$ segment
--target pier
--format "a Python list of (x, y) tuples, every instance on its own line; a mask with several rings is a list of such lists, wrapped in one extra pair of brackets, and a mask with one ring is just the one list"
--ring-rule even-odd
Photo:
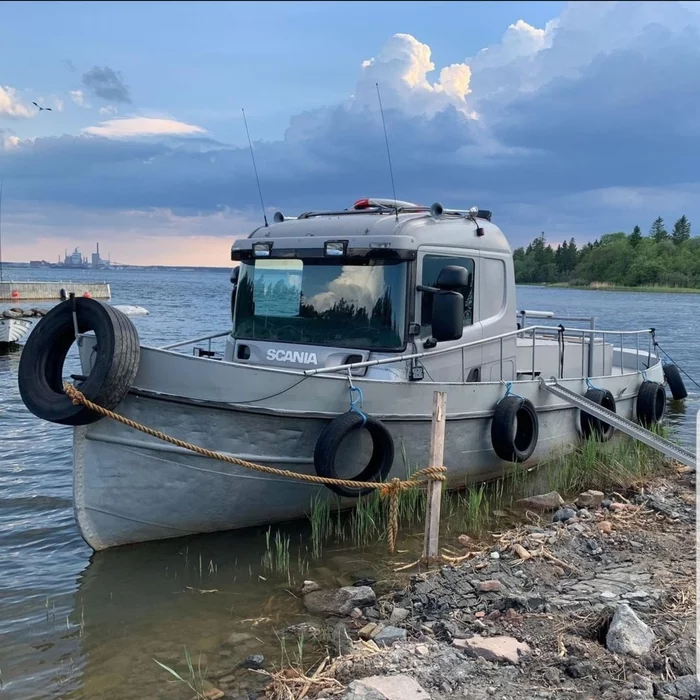
[(21, 282), (5, 281), (0, 283), (0, 301), (7, 302), (14, 302), (48, 300), (61, 300), (61, 290), (65, 291), (67, 297), (72, 291), (77, 296), (84, 296), (86, 293), (93, 298), (100, 299), (111, 299), (110, 285), (106, 282), (75, 282), (71, 281)]

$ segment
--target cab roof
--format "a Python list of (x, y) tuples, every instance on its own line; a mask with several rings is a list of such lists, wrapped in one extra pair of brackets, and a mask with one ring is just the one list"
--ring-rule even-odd
[[(295, 217), (287, 217), (278, 212), (270, 225), (257, 228), (245, 239), (236, 241), (233, 248), (250, 247), (253, 239), (320, 238), (328, 240), (369, 236), (375, 239), (397, 236), (413, 238), (416, 248), (427, 245), (436, 246), (473, 248), (511, 254), (511, 247), (502, 231), (490, 221), (491, 212), (474, 209), (468, 211), (443, 208), (438, 203), (428, 208), (400, 201), (395, 208), (393, 200), (359, 200), (351, 210), (308, 212)], [(356, 206), (368, 202), (368, 206)]]

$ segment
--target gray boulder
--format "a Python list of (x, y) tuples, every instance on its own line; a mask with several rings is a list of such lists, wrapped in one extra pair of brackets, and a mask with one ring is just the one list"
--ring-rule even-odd
[(336, 615), (347, 616), (356, 608), (362, 608), (376, 602), (376, 596), (373, 590), (367, 586), (348, 586), (337, 589), (313, 591), (304, 596), (304, 604), (309, 613), (321, 615)]
[(622, 603), (617, 608), (609, 627), (606, 639), (606, 647), (615, 654), (624, 654), (638, 658), (649, 652), (655, 640), (655, 635), (652, 629), (638, 617), (628, 604)]
[(687, 675), (678, 678), (672, 682), (663, 683), (658, 685), (657, 690), (679, 700), (692, 700), (700, 697), (700, 681), (696, 675)]
[(340, 700), (431, 700), (429, 694), (411, 677), (404, 675), (395, 675), (393, 676), (375, 676), (353, 681), (348, 687), (346, 692)]

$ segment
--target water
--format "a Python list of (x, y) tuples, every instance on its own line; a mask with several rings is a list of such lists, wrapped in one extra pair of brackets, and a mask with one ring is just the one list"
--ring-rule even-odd
[[(126, 700), (149, 698), (189, 699), (193, 695), (153, 662), (153, 658), (184, 671), (184, 648), (211, 674), (225, 672), (249, 654), (261, 653), (279, 663), (281, 644), (273, 632), (304, 619), (301, 601), (293, 596), (293, 585), (308, 577), (333, 585), (348, 583), (347, 574), (389, 567), (383, 542), (365, 551), (346, 551), (339, 546), (326, 550), (321, 560), (311, 561), (306, 524), (284, 529), (290, 540), (291, 579), (263, 564), (266, 529), (209, 535), (140, 545), (94, 554), (82, 540), (72, 517), (70, 430), (40, 421), (27, 412), (20, 400), (16, 380), (19, 352), (0, 357), (0, 649), (0, 698), (29, 700), (39, 698)], [(145, 306), (151, 315), (132, 319), (145, 343), (164, 344), (225, 329), (230, 322), (228, 272), (124, 271), (74, 273), (74, 279), (107, 279), (112, 283), (113, 303)], [(518, 308), (545, 309), (567, 315), (596, 316), (598, 328), (657, 328), (659, 342), (681, 367), (700, 379), (700, 359), (695, 351), (697, 296), (599, 292), (538, 288), (518, 288)], [(690, 395), (683, 406), (670, 408), (670, 420), (686, 443), (694, 447), (694, 421), (700, 402), (700, 392), (686, 379)], [(61, 279), (57, 270), (37, 270), (34, 279)], [(250, 636), (225, 645), (232, 633)], [(402, 535), (401, 548), (416, 545)], [(395, 560), (409, 561), (407, 553), (398, 553)], [(243, 672), (239, 679), (250, 679), (252, 674)]]

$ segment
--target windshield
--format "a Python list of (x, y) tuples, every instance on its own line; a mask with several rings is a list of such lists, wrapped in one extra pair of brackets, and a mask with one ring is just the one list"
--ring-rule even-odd
[(276, 341), (340, 347), (395, 350), (404, 347), (407, 262), (373, 260), (344, 264), (325, 259), (313, 260), (287, 259), (258, 259), (253, 262), (242, 262), (237, 292), (234, 326), (234, 336), (239, 339)]

